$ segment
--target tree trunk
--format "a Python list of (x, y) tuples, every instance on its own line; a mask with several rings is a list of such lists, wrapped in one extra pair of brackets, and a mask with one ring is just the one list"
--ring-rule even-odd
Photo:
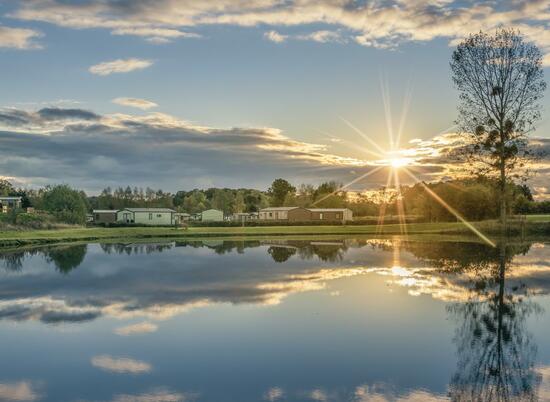
[(500, 222), (502, 226), (502, 230), (503, 234), (506, 232), (507, 216), (506, 193), (506, 177), (504, 161), (502, 160), (500, 170), (500, 191), (501, 195), (500, 206)]

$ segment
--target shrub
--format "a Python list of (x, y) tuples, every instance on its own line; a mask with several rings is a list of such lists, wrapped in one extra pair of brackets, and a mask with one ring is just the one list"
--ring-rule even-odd
[(72, 224), (84, 224), (86, 221), (86, 212), (87, 214), (86, 204), (82, 194), (66, 185), (59, 185), (48, 189), (48, 190), (43, 197), (43, 209), (52, 214), (61, 222)]

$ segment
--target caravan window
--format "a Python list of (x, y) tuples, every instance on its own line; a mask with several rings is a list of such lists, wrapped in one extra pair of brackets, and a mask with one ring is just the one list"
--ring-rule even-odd
[(149, 220), (152, 220), (153, 218), (153, 214), (151, 213), (149, 213)]

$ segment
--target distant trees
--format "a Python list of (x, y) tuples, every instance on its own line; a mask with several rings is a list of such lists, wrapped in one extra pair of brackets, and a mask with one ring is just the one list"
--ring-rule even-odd
[[(381, 214), (395, 218), (400, 213), (397, 207), (397, 192), (384, 188), (362, 193), (339, 191), (342, 186), (335, 182), (325, 182), (316, 186), (309, 184), (293, 185), (283, 179), (276, 179), (269, 192), (252, 189), (211, 188), (203, 190), (179, 191), (175, 194), (149, 188), (145, 189), (127, 186), (113, 190), (107, 186), (99, 195), (87, 197), (85, 193), (65, 185), (49, 186), (38, 189), (17, 189), (9, 182), (0, 180), (0, 194), (23, 196), (24, 206), (36, 207), (37, 214), (24, 214), (20, 211), (12, 211), (8, 214), (0, 214), (0, 224), (40, 227), (62, 222), (73, 224), (85, 224), (86, 214), (93, 209), (121, 209), (127, 207), (166, 207), (189, 213), (198, 213), (210, 208), (220, 209), (227, 215), (239, 212), (255, 212), (270, 206), (298, 206), (308, 208), (349, 208), (356, 217), (376, 218)], [(478, 178), (434, 182), (401, 187), (401, 198), (407, 219), (432, 222), (453, 221), (457, 219), (427, 192), (425, 186), (438, 195), (465, 218), (472, 221), (497, 218), (499, 214), (498, 200), (500, 196), (499, 180), (491, 177), (476, 177)], [(550, 214), (550, 201), (535, 201), (529, 187), (508, 182), (505, 190), (507, 213), (524, 214)], [(39, 211), (49, 212), (44, 214)]]
[(120, 209), (126, 207), (157, 207), (172, 208), (174, 205), (174, 196), (170, 193), (165, 192), (161, 190), (157, 190), (147, 187), (145, 190), (142, 188), (126, 186), (126, 188), (120, 187), (113, 190), (109, 187), (105, 188), (98, 197), (90, 197), (90, 204), (92, 209)]
[(49, 212), (56, 217), (59, 221), (71, 224), (84, 224), (86, 221), (87, 208), (85, 194), (71, 188), (67, 185), (57, 185), (46, 189), (44, 193), (40, 204), (42, 209)]
[(546, 87), (543, 77), (542, 62), (542, 54), (535, 44), (525, 42), (520, 33), (512, 29), (498, 29), (493, 35), (482, 32), (471, 35), (459, 44), (453, 53), (451, 63), (452, 76), (454, 83), (460, 94), (459, 117), (457, 122), (470, 141), (463, 155), (472, 162), (474, 167), (486, 175), (492, 175), (498, 179), (500, 194), (500, 218), (502, 223), (506, 224), (507, 204), (506, 190), (508, 182), (525, 174), (522, 158), (529, 155), (527, 134), (534, 129), (536, 122), (541, 118), (541, 109), (540, 100)]

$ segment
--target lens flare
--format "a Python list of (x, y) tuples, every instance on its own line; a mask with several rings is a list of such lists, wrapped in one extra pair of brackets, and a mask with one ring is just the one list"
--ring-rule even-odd
[(410, 165), (412, 161), (410, 158), (393, 158), (390, 160), (390, 164), (392, 168), (396, 169)]

